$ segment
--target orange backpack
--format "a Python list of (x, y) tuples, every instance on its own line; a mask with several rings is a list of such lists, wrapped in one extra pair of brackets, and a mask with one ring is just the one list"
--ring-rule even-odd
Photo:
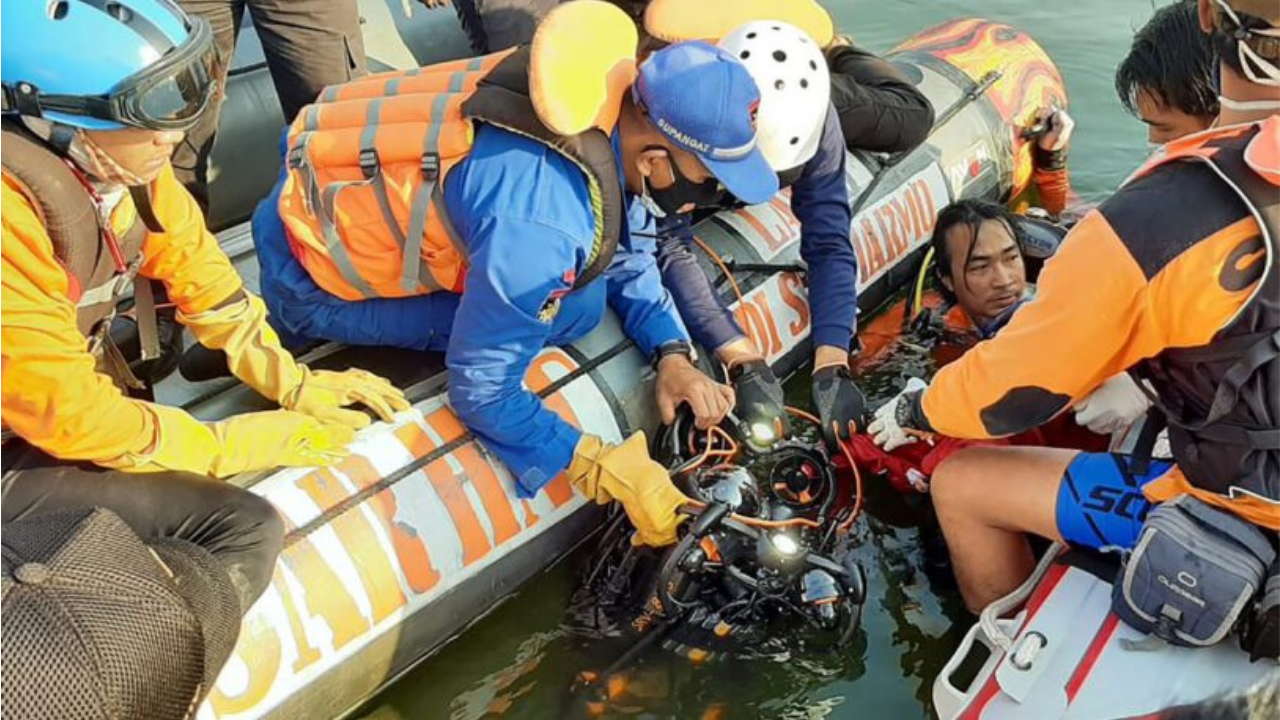
[[(634, 78), (635, 29), (625, 15), (607, 3), (579, 0), (556, 9), (542, 24), (532, 46), (406, 71), (377, 74), (328, 88), (298, 115), (289, 131), (286, 155), (287, 175), (278, 206), (293, 254), (322, 289), (345, 300), (404, 297), (440, 291), (462, 292), (467, 252), (446, 215), (442, 186), (450, 170), (467, 157), (474, 142), (474, 122), (486, 122), (544, 143), (578, 165), (587, 179), (595, 224), (593, 249), (574, 287), (588, 283), (606, 269), (618, 241), (625, 204), (610, 136), (625, 92)], [(577, 42), (584, 34), (600, 38), (598, 27), (609, 41), (589, 46)], [(566, 34), (578, 45), (560, 42)]]

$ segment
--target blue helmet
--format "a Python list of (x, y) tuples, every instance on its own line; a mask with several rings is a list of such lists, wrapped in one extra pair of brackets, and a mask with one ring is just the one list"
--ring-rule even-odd
[(151, 129), (185, 129), (194, 123), (216, 94), (217, 56), (210, 29), (203, 20), (192, 20), (169, 0), (12, 0), (6, 5), (0, 4), (0, 79), (3, 85), (3, 113), (38, 117), (83, 129), (100, 130), (119, 129), (127, 126)]

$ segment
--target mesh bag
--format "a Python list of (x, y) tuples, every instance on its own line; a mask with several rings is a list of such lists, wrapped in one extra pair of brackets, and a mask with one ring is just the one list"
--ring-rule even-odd
[(0, 579), (0, 624), (5, 658), (0, 668), (5, 716), (27, 720), (135, 719), (165, 720), (193, 715), (205, 677), (206, 651), (200, 620), (155, 556), (122, 520), (108, 510), (86, 508), (33, 516), (5, 524), (3, 536), (3, 573)]
[(240, 602), (238, 594), (227, 573), (213, 555), (203, 548), (187, 541), (167, 539), (153, 542), (151, 546), (173, 573), (176, 587), (200, 621), (204, 647), (204, 670), (201, 699), (210, 688), (235, 647), (241, 625)]

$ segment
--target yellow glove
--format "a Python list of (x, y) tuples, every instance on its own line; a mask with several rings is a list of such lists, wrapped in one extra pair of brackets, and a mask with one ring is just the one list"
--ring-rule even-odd
[(129, 454), (100, 463), (105, 466), (130, 472), (182, 471), (213, 477), (226, 477), (249, 471), (286, 466), (310, 467), (333, 464), (349, 455), (347, 447), (354, 438), (354, 431), (344, 426), (327, 425), (314, 418), (295, 412), (282, 410), (238, 415), (217, 423), (204, 423), (178, 408), (147, 404), (146, 409), (154, 415), (155, 437), (150, 447), (142, 454)]
[(266, 309), (261, 299), (245, 290), (242, 298), (217, 309), (193, 315), (178, 313), (178, 320), (190, 329), (198, 341), (206, 347), (226, 352), (229, 369), (240, 380), (283, 407), (314, 416), (325, 422), (342, 424), (359, 430), (371, 422), (362, 412), (340, 409), (357, 401), (366, 404), (384, 420), (391, 420), (395, 412), (409, 407), (402, 393), (384, 379), (362, 370), (351, 370), (343, 372), (313, 371), (298, 363), (282, 346), (277, 335), (266, 321)]
[(302, 381), (302, 368), (282, 346), (277, 335), (266, 321), (266, 309), (261, 299), (246, 291), (242, 291), (243, 297), (222, 307), (199, 314), (189, 315), (178, 311), (177, 320), (190, 329), (197, 340), (206, 347), (226, 352), (229, 370), (239, 379), (266, 397), (277, 402), (298, 387)]
[(637, 532), (633, 542), (658, 547), (676, 542), (676, 527), (685, 518), (676, 511), (690, 500), (673, 485), (667, 470), (649, 457), (645, 435), (643, 431), (635, 433), (620, 445), (607, 445), (597, 436), (584, 435), (578, 444), (567, 474), (573, 486), (600, 505), (615, 500), (621, 503)]
[(279, 467), (298, 467), (327, 466), (340, 461), (350, 454), (348, 446), (354, 439), (355, 431), (347, 426), (331, 424), (297, 412), (280, 410), (238, 415), (212, 425), (220, 445), (220, 452), (213, 460), (209, 474), (215, 477), (224, 477), (250, 471)]
[(342, 372), (318, 370), (314, 371), (302, 365), (302, 380), (294, 392), (281, 399), (280, 404), (288, 409), (307, 414), (327, 423), (344, 425), (358, 430), (371, 424), (370, 418), (363, 412), (342, 408), (360, 402), (370, 408), (384, 421), (392, 421), (395, 413), (409, 409), (410, 405), (402, 392), (385, 379), (363, 370), (353, 369)]

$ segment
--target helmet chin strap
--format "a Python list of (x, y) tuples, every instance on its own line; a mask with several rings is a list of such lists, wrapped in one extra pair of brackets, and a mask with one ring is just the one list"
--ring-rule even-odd
[(84, 133), (71, 126), (38, 118), (22, 117), (23, 123), (31, 132), (48, 143), (54, 150), (67, 158), (96, 181), (126, 187), (133, 201), (139, 217), (151, 232), (164, 232), (164, 228), (155, 213), (151, 201), (150, 184), (135, 174), (122, 167)]
[(1268, 100), (1238, 101), (1219, 94), (1218, 98), (1222, 107), (1239, 112), (1255, 112), (1273, 110), (1280, 110), (1280, 100)]
[(77, 134), (77, 139), (86, 152), (89, 162), (88, 170), (95, 176), (104, 182), (120, 184), (131, 187), (147, 184), (142, 178), (119, 164), (86, 133), (80, 130)]

